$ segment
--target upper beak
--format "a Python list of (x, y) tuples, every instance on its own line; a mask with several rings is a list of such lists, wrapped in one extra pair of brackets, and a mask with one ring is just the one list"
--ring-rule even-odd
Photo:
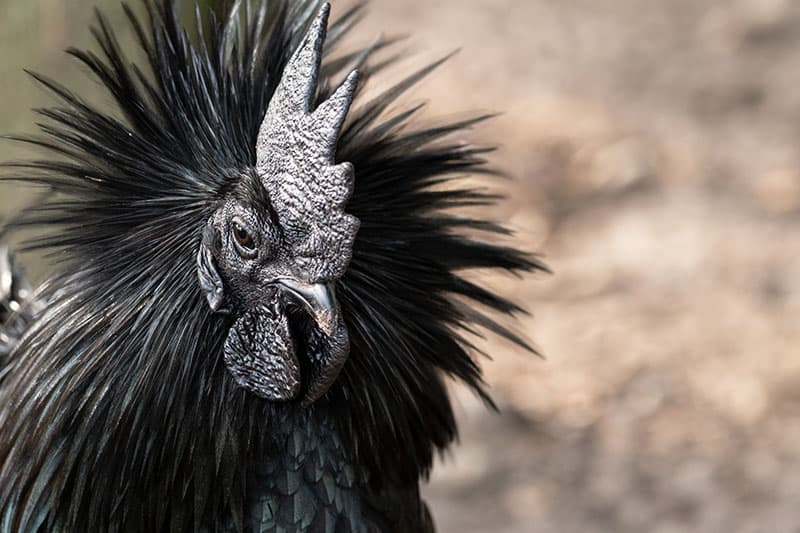
[(338, 311), (332, 285), (320, 283), (314, 284), (309, 284), (293, 278), (281, 278), (276, 281), (288, 292), (296, 298), (308, 311), (322, 332), (327, 336), (332, 336), (336, 331), (338, 323)]

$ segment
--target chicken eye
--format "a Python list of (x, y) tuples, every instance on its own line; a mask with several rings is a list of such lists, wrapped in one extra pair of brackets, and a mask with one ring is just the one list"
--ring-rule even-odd
[(247, 258), (253, 258), (257, 251), (254, 237), (251, 231), (238, 219), (234, 219), (232, 222), (233, 236), (240, 254)]

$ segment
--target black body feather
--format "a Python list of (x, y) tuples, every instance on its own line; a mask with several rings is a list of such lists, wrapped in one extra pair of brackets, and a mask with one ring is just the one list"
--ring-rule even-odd
[[(464, 235), (503, 233), (503, 228), (449, 212), (459, 206), (491, 204), (495, 198), (457, 183), (464, 174), (485, 172), (484, 148), (446, 142), (446, 137), (482, 119), (418, 129), (410, 123), (412, 112), (387, 113), (402, 93), (436, 66), (423, 69), (371, 101), (357, 98), (339, 142), (337, 159), (353, 163), (357, 182), (347, 210), (362, 221), (349, 268), (336, 287), (351, 340), (351, 355), (333, 388), (310, 408), (264, 401), (237, 387), (220, 362), (228, 319), (211, 314), (196, 283), (195, 254), (204, 224), (224, 192), (254, 163), (256, 136), (275, 85), (318, 5), (316, 1), (273, 0), (238, 3), (229, 17), (197, 25), (197, 39), (181, 28), (173, 1), (163, 0), (141, 22), (126, 8), (147, 61), (143, 66), (129, 62), (102, 16), (93, 30), (101, 51), (68, 50), (111, 92), (116, 110), (108, 114), (42, 75), (32, 75), (60, 99), (58, 106), (37, 110), (46, 119), (38, 136), (17, 139), (45, 148), (48, 158), (7, 165), (7, 178), (50, 188), (54, 193), (17, 222), (47, 230), (32, 246), (55, 250), (59, 269), (35, 294), (40, 307), (3, 368), (0, 386), (0, 531), (161, 531), (200, 530), (424, 531), (433, 529), (418, 493), (418, 480), (429, 472), (434, 452), (451, 444), (457, 431), (443, 377), (454, 376), (486, 398), (473, 350), (461, 334), (483, 328), (522, 343), (478, 308), (506, 314), (521, 311), (516, 305), (465, 279), (459, 271), (476, 268), (528, 271), (544, 268), (534, 257)], [(324, 98), (343, 70), (360, 61), (364, 80), (384, 65), (368, 60), (385, 42), (366, 50), (325, 61), (319, 99)], [(360, 12), (356, 7), (331, 26), (327, 46), (334, 47)]]

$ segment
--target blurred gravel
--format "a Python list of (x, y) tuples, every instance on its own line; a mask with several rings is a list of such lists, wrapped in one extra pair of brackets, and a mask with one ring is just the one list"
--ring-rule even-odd
[[(472, 137), (501, 144), (495, 161), (517, 180), (499, 184), (512, 199), (490, 215), (518, 229), (517, 243), (545, 254), (556, 275), (532, 279), (480, 278), (504, 293), (514, 295), (536, 314), (517, 325), (547, 356), (542, 361), (491, 340), (488, 348), (494, 360), (483, 365), (502, 412), (493, 415), (466, 391), (454, 387), (462, 423), (462, 443), (438, 467), (425, 491), (442, 532), (795, 532), (800, 530), (800, 353), (800, 152), (800, 4), (787, 0), (567, 0), (373, 0), (356, 42), (368, 42), (379, 33), (414, 35), (404, 46), (416, 54), (388, 74), (389, 81), (460, 46), (462, 51), (411, 96), (429, 100), (429, 114), (450, 118), (472, 110), (506, 111)], [(90, 41), (83, 29), (90, 14), (89, 2), (8, 0), (0, 5), (0, 98), (0, 130), (28, 129), (32, 119), (23, 109), (47, 101), (19, 71), (24, 65), (79, 81), (79, 70), (62, 71), (63, 57), (52, 50)], [(16, 190), (0, 188), (0, 208), (6, 211), (20, 205)], [(0, 157), (17, 157), (19, 153), (2, 144)]]
[(521, 329), (542, 348), (546, 361), (529, 358), (504, 345), (488, 345), (494, 360), (484, 366), (503, 413), (494, 416), (460, 388), (462, 443), (435, 473), (427, 494), (443, 531), (570, 532), (795, 532), (800, 526), (796, 503), (800, 494), (800, 327), (800, 180), (797, 144), (800, 122), (800, 4), (787, 1), (700, 1), (642, 2), (637, 0), (491, 1), (394, 2), (375, 0), (368, 24), (414, 33), (424, 52), (463, 44), (463, 52), (419, 93), (432, 94), (432, 107), (445, 114), (476, 107), (508, 111), (477, 135), (479, 139), (499, 139), (503, 148), (497, 160), (518, 179), (510, 191), (511, 201), (494, 215), (520, 229), (518, 241), (544, 253), (556, 276), (537, 280), (489, 279), (490, 284), (526, 303), (536, 316), (524, 319)]

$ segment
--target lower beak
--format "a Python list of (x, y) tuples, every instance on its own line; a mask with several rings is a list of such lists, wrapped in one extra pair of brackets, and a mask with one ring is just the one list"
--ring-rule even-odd
[(322, 332), (327, 336), (332, 336), (336, 331), (338, 323), (338, 311), (332, 286), (328, 284), (309, 284), (293, 278), (280, 278), (276, 282), (306, 308)]

